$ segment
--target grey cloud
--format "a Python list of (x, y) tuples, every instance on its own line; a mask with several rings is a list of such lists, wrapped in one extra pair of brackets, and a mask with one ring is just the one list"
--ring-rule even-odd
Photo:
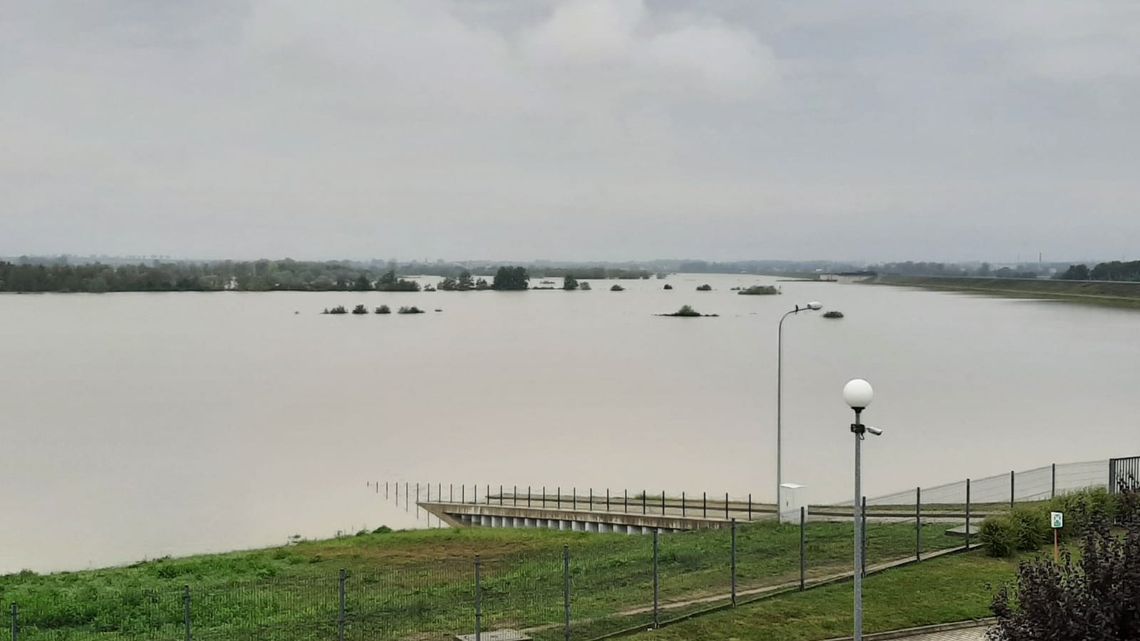
[(373, 2), (361, 0), (162, 3), (104, 0), (95, 3), (17, 2), (0, 19), (0, 254), (55, 252), (161, 253), (185, 256), (417, 256), (596, 259), (694, 255), (712, 258), (1001, 258), (1041, 250), (1054, 257), (1135, 254), (1140, 247), (1137, 174), (1140, 18), (1131, 3), (841, 3), (615, 0)]

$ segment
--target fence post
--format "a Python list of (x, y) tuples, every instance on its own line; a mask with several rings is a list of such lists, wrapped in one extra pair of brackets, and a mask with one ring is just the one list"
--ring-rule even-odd
[(477, 486), (477, 484), (473, 484), (473, 504), (477, 505), (478, 501)]
[[(183, 613), (184, 635), (185, 641), (192, 641), (191, 604), (191, 594), (189, 585), (184, 585), (183, 594)], [(15, 639), (15, 633), (12, 638)]]
[(475, 559), (475, 641), (481, 641), (482, 608), (481, 581), (481, 563), (480, 556), (476, 554)]
[(527, 489), (527, 508), (531, 507), (532, 497), (532, 488), (528, 484)]
[(390, 497), (389, 496), (389, 483), (387, 480), (385, 483), (385, 498), (387, 501)]
[(643, 515), (647, 513), (647, 491), (643, 490), (641, 494), (642, 501)]
[(415, 496), (417, 507), (417, 517), (418, 515), (418, 511), (420, 500), (420, 485), (417, 481), (416, 486), (416, 491)]
[(466, 503), (465, 498), (465, 484), (461, 484), (461, 503)]
[[(409, 486), (408, 482), (405, 482), (405, 512), (409, 511), (409, 503), (410, 493)], [(417, 486), (418, 488), (418, 483)]]
[(737, 532), (735, 519), (731, 519), (731, 603), (734, 608), (737, 604), (737, 553), (736, 538)]
[(450, 482), (449, 487), (449, 497), (448, 501), (450, 502), (454, 502), (454, 484)]
[(921, 561), (922, 539), (921, 506), (921, 487), (916, 487), (916, 511), (915, 515), (916, 523), (916, 560)]
[(588, 497), (589, 505), (588, 510), (593, 512), (593, 507), (594, 499), (592, 486), (589, 489)]
[(659, 628), (659, 536), (660, 528), (654, 528), (653, 533), (653, 629)]
[(563, 545), (563, 586), (564, 608), (564, 641), (570, 641), (571, 637), (571, 589), (570, 566), (570, 558), (568, 545)]
[(702, 517), (707, 519), (707, 491), (702, 493)]
[(576, 511), (576, 487), (572, 487), (572, 509)]
[(512, 505), (517, 506), (518, 500), (518, 488), (517, 484), (513, 486), (512, 495)]
[(342, 569), (339, 572), (339, 583), (338, 587), (339, 599), (338, 630), (338, 641), (344, 641), (345, 637), (346, 609), (346, 581), (347, 575), (346, 570)]
[(664, 516), (666, 512), (666, 499), (665, 492), (666, 491), (662, 490), (661, 497), (661, 501), (662, 515)]
[(623, 492), (623, 511), (628, 513), (628, 491), (626, 488)]
[(1056, 494), (1056, 465), (1054, 462), (1051, 466), (1052, 470), (1051, 475), (1051, 498), (1055, 498)]
[(800, 591), (804, 591), (806, 586), (806, 507), (801, 505), (800, 514)]
[(607, 486), (606, 491), (606, 512), (609, 512), (611, 508), (610, 507), (610, 490)]
[(545, 509), (546, 505), (546, 486), (542, 486), (542, 491), (541, 500), (543, 509)]
[(965, 526), (966, 538), (966, 549), (969, 550), (971, 541), (970, 530), (970, 479), (966, 479), (966, 493), (965, 516), (966, 522)]
[(725, 494), (725, 518), (728, 519), (730, 518), (729, 509), (729, 494), (727, 491)]
[(556, 508), (560, 510), (561, 504), (561, 490), (560, 486), (556, 486)]
[(751, 521), (752, 519), (752, 495), (750, 492), (748, 495), (748, 520)]
[(12, 641), (18, 641), (19, 633), (19, 612), (17, 603), (11, 603), (11, 635)]
[(861, 542), (862, 550), (862, 564), (860, 570), (863, 577), (866, 577), (867, 545), (868, 541), (867, 526), (867, 512), (866, 508), (867, 500), (866, 496), (863, 496), (861, 502), (862, 538)]
[(1010, 506), (1011, 510), (1013, 509), (1015, 500), (1015, 472), (1011, 470), (1010, 475)]
[(681, 498), (681, 509), (682, 517), (686, 517), (686, 495), (685, 491), (682, 491)]
[(491, 489), (489, 484), (488, 483), (486, 487), (485, 498), (485, 504), (490, 504), (490, 493), (491, 495), (490, 489)]

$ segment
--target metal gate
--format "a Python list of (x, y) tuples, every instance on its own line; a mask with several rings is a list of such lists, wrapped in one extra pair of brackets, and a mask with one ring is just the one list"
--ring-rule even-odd
[(1109, 489), (1111, 493), (1116, 494), (1128, 489), (1140, 490), (1140, 456), (1136, 457), (1109, 459)]

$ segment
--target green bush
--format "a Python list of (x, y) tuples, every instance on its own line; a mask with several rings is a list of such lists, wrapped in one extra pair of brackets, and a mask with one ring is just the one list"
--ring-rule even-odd
[(1000, 514), (988, 516), (982, 523), (979, 534), (980, 540), (987, 554), (992, 557), (1012, 557), (1017, 549), (1017, 528), (1013, 519), (1008, 515)]
[(1060, 495), (1051, 500), (1049, 506), (1050, 510), (1064, 513), (1065, 526), (1060, 534), (1064, 537), (1073, 534), (1081, 534), (1091, 526), (1100, 523), (1111, 523), (1116, 514), (1116, 503), (1113, 496), (1104, 488), (1092, 488)]
[(1039, 506), (1018, 506), (1009, 514), (1014, 530), (1014, 535), (1016, 548), (1021, 551), (1037, 551), (1047, 542), (1051, 539), (1050, 529), (1050, 518), (1047, 510)]

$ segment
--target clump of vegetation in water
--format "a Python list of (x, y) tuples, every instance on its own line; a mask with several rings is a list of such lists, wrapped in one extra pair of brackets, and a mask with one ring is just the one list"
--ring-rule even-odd
[(678, 311), (670, 314), (661, 314), (661, 316), (674, 317), (696, 318), (703, 317), (717, 317), (717, 314), (702, 314), (696, 310), (692, 306), (685, 304)]
[(673, 289), (672, 285), (668, 284), (665, 284), (663, 288), (665, 290), (671, 290)]
[(614, 284), (610, 289), (610, 291), (617, 292), (624, 291), (625, 288), (618, 284)]
[(395, 291), (416, 292), (420, 291), (420, 285), (414, 281), (398, 278), (394, 270), (390, 270), (379, 277), (374, 289), (381, 291)]
[(363, 315), (369, 313), (367, 308), (362, 304), (357, 304), (353, 309), (351, 313), (355, 315)]
[(781, 293), (779, 289), (773, 286), (759, 285), (755, 285), (750, 287), (743, 289), (738, 292), (741, 295), (776, 295)]
[(580, 285), (577, 279), (567, 274), (564, 278), (562, 290), (571, 291), (578, 289)]
[(331, 314), (335, 315), (348, 314), (346, 309), (343, 305), (339, 305), (330, 309), (326, 309), (323, 313)]
[(415, 306), (409, 306), (411, 307), (404, 306), (406, 307), (400, 307), (397, 314), (420, 314), (424, 313), (424, 311)]
[(830, 310), (832, 311), (825, 312), (822, 316), (829, 319), (840, 319), (844, 317), (843, 313), (837, 310)]
[(585, 291), (590, 291), (591, 287), (590, 283), (585, 281), (581, 281), (579, 287), (580, 290)]
[(701, 285), (696, 288), (697, 291), (712, 291), (713, 288), (708, 284), (707, 283)]
[(385, 305), (381, 305), (375, 309), (375, 314), (390, 314), (391, 310), (389, 306)]

